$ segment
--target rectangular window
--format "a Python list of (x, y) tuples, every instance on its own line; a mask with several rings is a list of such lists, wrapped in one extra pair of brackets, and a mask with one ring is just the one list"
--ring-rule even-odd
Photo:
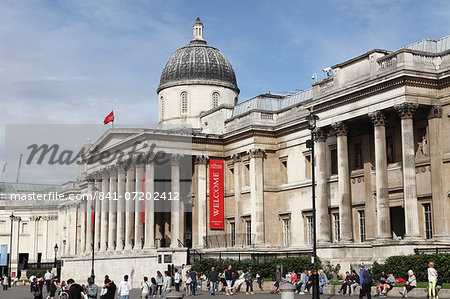
[(365, 223), (365, 211), (363, 210), (359, 211), (358, 210), (359, 216), (359, 220), (360, 236), (360, 240), (361, 242), (365, 242), (366, 238)]
[(431, 204), (429, 203), (425, 203), (427, 204), (423, 204), (424, 209), (425, 235), (426, 239), (430, 239), (433, 237), (432, 234), (432, 223)]
[(284, 247), (289, 247), (290, 245), (290, 219), (283, 219), (283, 229), (284, 243)]
[(387, 163), (394, 163), (394, 144), (393, 137), (391, 136), (387, 136), (386, 139), (386, 147)]
[(307, 243), (308, 245), (312, 245), (313, 243), (313, 218), (312, 216), (308, 216), (307, 219)]
[(246, 223), (246, 245), (248, 246), (252, 245), (252, 241), (251, 224), (251, 220), (247, 220)]
[(334, 242), (339, 242), (340, 240), (340, 220), (339, 213), (335, 213), (333, 214), (334, 232)]
[(311, 177), (311, 155), (307, 155), (306, 157), (305, 155), (305, 177), (306, 179), (310, 179)]
[(331, 174), (333, 175), (338, 174), (338, 162), (337, 153), (337, 149), (332, 149), (330, 150), (331, 160)]
[(354, 151), (355, 151), (354, 155), (355, 159), (355, 169), (362, 169), (363, 167), (362, 150), (362, 148), (361, 143), (356, 143), (354, 146)]
[(287, 164), (287, 160), (283, 161), (281, 161), (281, 172), (282, 178), (281, 176), (282, 182), (284, 184), (288, 183), (288, 179)]
[(250, 186), (250, 166), (248, 163), (244, 165), (244, 180), (245, 186)]
[(230, 240), (231, 246), (235, 246), (236, 244), (236, 235), (235, 226), (235, 222), (231, 222), (230, 225)]

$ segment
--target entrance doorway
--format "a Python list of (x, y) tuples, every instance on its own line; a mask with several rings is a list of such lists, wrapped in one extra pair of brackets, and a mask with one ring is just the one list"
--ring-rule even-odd
[(390, 217), (392, 236), (394, 240), (403, 239), (405, 234), (405, 221), (404, 208), (399, 206), (400, 207), (390, 207)]

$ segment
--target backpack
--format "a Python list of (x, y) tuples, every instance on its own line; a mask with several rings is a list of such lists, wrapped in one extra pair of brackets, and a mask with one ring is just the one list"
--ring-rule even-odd
[(365, 270), (363, 272), (363, 284), (366, 285), (371, 286), (375, 284), (375, 283), (369, 271)]

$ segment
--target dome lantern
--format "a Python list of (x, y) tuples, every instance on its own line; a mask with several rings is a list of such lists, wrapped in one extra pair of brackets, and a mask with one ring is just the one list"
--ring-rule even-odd
[(203, 37), (203, 27), (204, 27), (202, 22), (201, 21), (199, 17), (198, 16), (195, 22), (194, 21), (193, 30), (193, 40), (204, 40)]

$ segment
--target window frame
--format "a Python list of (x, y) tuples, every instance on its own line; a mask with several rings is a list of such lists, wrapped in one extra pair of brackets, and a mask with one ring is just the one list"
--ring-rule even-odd
[(187, 91), (182, 91), (180, 95), (180, 99), (181, 107), (180, 105), (181, 113), (182, 114), (188, 114), (189, 110), (189, 106), (188, 95)]
[[(212, 107), (213, 109), (219, 107), (220, 103), (220, 93), (216, 91), (215, 90), (212, 94)], [(214, 97), (217, 96), (217, 98)]]

